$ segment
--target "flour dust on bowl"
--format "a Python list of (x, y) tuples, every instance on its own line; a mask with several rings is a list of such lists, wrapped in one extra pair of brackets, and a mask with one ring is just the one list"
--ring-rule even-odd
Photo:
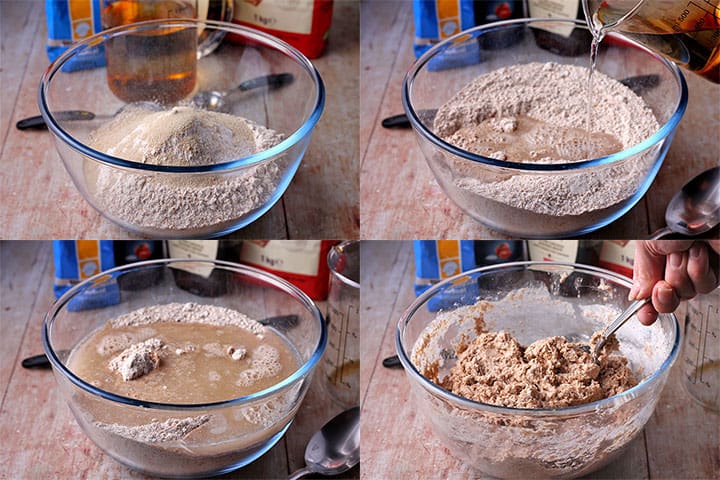
[[(148, 474), (169, 477), (193, 477), (219, 474), (235, 470), (257, 459), (275, 445), (289, 428), (311, 383), (313, 372), (325, 349), (327, 338), (326, 325), (316, 305), (301, 291), (282, 279), (256, 269), (221, 261), (166, 259), (136, 263), (106, 271), (72, 288), (56, 302), (46, 316), (42, 332), (45, 351), (51, 363), (61, 393), (84, 432), (103, 451), (126, 466)], [(199, 296), (196, 286), (205, 279), (202, 272), (212, 271), (213, 297)]]
[(425, 158), (442, 190), (467, 214), (494, 230), (522, 238), (539, 238), (577, 235), (599, 229), (625, 214), (645, 194), (659, 170), (687, 103), (687, 87), (678, 67), (658, 55), (618, 34), (609, 34), (602, 43), (592, 84), (591, 109), (588, 94), (590, 37), (587, 33), (587, 44), (578, 48), (579, 35), (568, 37), (551, 32), (587, 30), (584, 24), (570, 20), (523, 19), (490, 24), (467, 30), (433, 47), (410, 68), (401, 91), (404, 107)]
[[(603, 359), (596, 369), (590, 348), (567, 348), (554, 350), (551, 341), (566, 348), (571, 342), (587, 342), (629, 304), (627, 297), (632, 280), (602, 269), (577, 264), (545, 262), (515, 262), (472, 270), (437, 284), (417, 298), (401, 317), (396, 333), (396, 347), (417, 404), (417, 414), (430, 423), (436, 436), (449, 451), (479, 474), (502, 478), (567, 478), (585, 475), (612, 461), (634, 437), (640, 433), (653, 412), (679, 350), (680, 334), (676, 316), (663, 314), (654, 325), (648, 328), (633, 320), (617, 332), (619, 351), (613, 353), (617, 366), (629, 368), (631, 379), (615, 391), (612, 378), (603, 377)], [(478, 382), (478, 393), (489, 392), (496, 397), (480, 401), (456, 393), (443, 379), (452, 378), (465, 360), (464, 354), (486, 336), (486, 332), (497, 332), (498, 337), (518, 339), (515, 345), (520, 363), (490, 379), (482, 371), (466, 378), (463, 387)], [(589, 380), (563, 382), (566, 366), (577, 362)], [(561, 364), (557, 370), (543, 366), (545, 353)], [(488, 348), (487, 357), (502, 350)], [(431, 311), (434, 305), (444, 305), (441, 311)], [(520, 385), (511, 385), (509, 381), (521, 379)], [(498, 352), (498, 361), (508, 359)]]
[[(105, 217), (128, 230), (155, 238), (215, 237), (245, 227), (268, 211), (281, 197), (297, 171), (324, 106), (324, 85), (316, 69), (300, 52), (270, 35), (230, 23), (184, 19), (149, 21), (113, 28), (77, 43), (51, 65), (41, 80), (39, 99), (40, 111), (54, 138), (59, 155), (77, 188), (88, 202)], [(82, 58), (97, 49), (104, 49), (107, 67), (83, 68)], [(205, 48), (199, 38), (224, 38), (218, 48)], [(89, 119), (67, 113), (77, 111), (93, 113)], [(147, 58), (137, 53), (144, 48), (149, 52)], [(269, 78), (283, 78), (282, 82), (262, 81)], [(222, 101), (205, 101), (209, 96)]]

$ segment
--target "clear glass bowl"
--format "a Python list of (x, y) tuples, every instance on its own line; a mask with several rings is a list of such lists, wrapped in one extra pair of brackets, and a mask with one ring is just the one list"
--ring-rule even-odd
[[(427, 162), (443, 191), (468, 215), (494, 230), (522, 238), (539, 238), (577, 235), (593, 231), (610, 223), (629, 211), (647, 191), (661, 166), (688, 100), (686, 83), (676, 65), (621, 35), (609, 34), (602, 43), (597, 67), (599, 71), (619, 80), (640, 76), (650, 76), (639, 93), (652, 110), (661, 126), (653, 135), (633, 147), (604, 157), (560, 165), (501, 161), (465, 151), (446, 142), (434, 133), (433, 121), (438, 108), (445, 104), (460, 89), (478, 76), (500, 68), (533, 62), (551, 62), (589, 67), (590, 35), (555, 36), (546, 49), (539, 46), (540, 35), (548, 35), (544, 27), (569, 27), (581, 32), (588, 29), (583, 23), (569, 20), (522, 19), (489, 24), (462, 32), (433, 47), (414, 64), (406, 76), (402, 92), (403, 105)], [(596, 195), (598, 178), (617, 175), (614, 169), (630, 163), (637, 163), (639, 171), (634, 184), (625, 186), (621, 200), (601, 208), (593, 207), (566, 215), (552, 215), (546, 210), (548, 192), (570, 190), (566, 201), (587, 206), (586, 197)], [(513, 188), (513, 194), (498, 195), (492, 188), (512, 176), (542, 188)], [(574, 56), (565, 56), (554, 52), (559, 50), (573, 51)]]
[[(77, 43), (54, 62), (43, 75), (39, 93), (39, 106), (45, 121), (54, 137), (57, 150), (74, 183), (86, 200), (105, 217), (126, 229), (154, 238), (178, 238), (219, 236), (246, 226), (267, 212), (284, 194), (299, 166), (324, 106), (325, 92), (321, 77), (309, 60), (294, 48), (270, 35), (230, 23), (184, 19), (149, 21), (113, 28)], [(165, 108), (187, 103), (205, 92), (223, 92), (224, 112), (243, 117), (282, 134), (285, 140), (275, 146), (248, 156), (210, 165), (180, 166), (150, 165), (137, 158), (120, 158), (92, 148), (88, 143), (89, 135), (115, 115), (128, 103), (157, 101)], [(96, 49), (132, 52), (138, 39), (153, 38), (150, 51), (169, 51), (168, 55), (157, 55), (150, 60), (141, 57), (108, 62), (112, 68), (77, 69), (84, 57)], [(123, 82), (123, 67), (132, 64), (140, 67), (151, 64), (154, 72), (168, 71), (167, 81), (135, 82)], [(257, 88), (241, 92), (236, 88), (243, 82), (267, 75), (291, 73), (293, 81), (279, 88)], [(182, 52), (192, 56), (181, 61), (172, 49), (179, 40), (194, 42)], [(90, 111), (96, 116), (91, 120), (67, 119), (66, 111)], [(177, 63), (187, 62), (182, 79), (175, 83)], [(226, 38), (218, 48), (204, 48), (208, 44), (222, 36)], [(206, 39), (197, 45), (197, 38)]]
[(594, 332), (601, 330), (607, 313), (618, 313), (629, 304), (627, 297), (632, 281), (609, 271), (583, 265), (545, 262), (516, 262), (472, 270), (437, 284), (421, 295), (405, 312), (399, 322), (396, 334), (396, 347), (417, 401), (416, 412), (431, 423), (434, 431), (453, 455), (482, 474), (503, 478), (577, 477), (596, 470), (614, 458), (642, 429), (652, 414), (679, 350), (680, 334), (677, 320), (673, 314), (664, 314), (649, 328), (632, 319), (617, 332), (621, 351), (628, 359), (630, 367), (640, 381), (638, 385), (620, 394), (598, 401), (573, 407), (549, 409), (525, 409), (501, 407), (468, 400), (445, 390), (422, 375), (419, 369), (440, 358), (438, 378), (443, 378), (456, 360), (444, 353), (462, 341), (469, 341), (476, 336), (474, 321), (448, 322), (432, 334), (430, 343), (416, 348), (418, 340), (438, 315), (426, 308), (429, 302), (443, 303), (447, 312), (485, 299), (494, 305), (484, 313), (488, 331), (507, 330), (523, 345), (551, 336), (564, 336), (586, 342)]
[[(289, 427), (311, 382), (313, 372), (323, 353), (327, 340), (326, 326), (318, 308), (303, 292), (280, 278), (253, 268), (220, 261), (166, 259), (130, 264), (103, 272), (72, 288), (57, 301), (45, 317), (42, 334), (45, 352), (51, 363), (62, 395), (70, 407), (78, 423), (91, 440), (106, 453), (124, 465), (151, 475), (179, 477), (194, 477), (224, 473), (246, 465), (261, 456), (277, 443)], [(163, 404), (124, 397), (97, 388), (75, 375), (67, 365), (71, 350), (95, 330), (109, 320), (143, 307), (175, 302), (193, 302), (231, 308), (259, 321), (273, 317), (294, 315), (293, 321), (271, 320), (265, 325), (282, 335), (296, 351), (300, 365), (292, 375), (269, 388), (240, 398), (207, 404)], [(111, 424), (118, 421), (134, 426), (175, 418), (185, 419), (202, 415), (211, 416), (200, 439), (190, 434), (181, 440), (149, 443), (102, 428), (98, 423)], [(203, 291), (217, 296), (210, 298), (193, 294), (202, 278), (174, 267), (189, 265), (214, 268), (211, 278), (212, 288)], [(119, 293), (119, 303), (92, 309), (78, 309), (85, 303), (114, 291)], [(235, 419), (237, 428), (222, 428), (223, 419)]]

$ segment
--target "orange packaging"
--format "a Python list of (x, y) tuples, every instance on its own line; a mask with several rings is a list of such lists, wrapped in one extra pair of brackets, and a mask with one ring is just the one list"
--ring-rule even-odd
[(316, 58), (321, 55), (327, 43), (332, 18), (333, 0), (234, 0), (233, 22), (245, 26), (257, 29), (277, 37), (283, 40), (299, 50), (309, 58)]

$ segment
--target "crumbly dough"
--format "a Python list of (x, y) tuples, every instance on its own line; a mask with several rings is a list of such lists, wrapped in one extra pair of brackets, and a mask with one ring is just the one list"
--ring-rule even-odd
[(110, 370), (120, 373), (124, 381), (128, 381), (136, 379), (151, 372), (153, 370), (158, 367), (160, 360), (158, 352), (163, 345), (162, 341), (157, 338), (152, 338), (145, 341), (135, 344), (124, 350), (117, 356), (111, 359), (109, 366)]
[(593, 360), (592, 351), (599, 335), (595, 334), (589, 343), (575, 343), (558, 336), (539, 340), (526, 347), (522, 346), (509, 332), (501, 331), (490, 333), (480, 333), (472, 342), (459, 348), (458, 361), (439, 385), (456, 394), (472, 400), (495, 405), (518, 408), (553, 408), (575, 406), (603, 399), (622, 392), (637, 384), (637, 380), (628, 366), (626, 358), (614, 352), (618, 351), (618, 343), (614, 336), (605, 344), (596, 364)]

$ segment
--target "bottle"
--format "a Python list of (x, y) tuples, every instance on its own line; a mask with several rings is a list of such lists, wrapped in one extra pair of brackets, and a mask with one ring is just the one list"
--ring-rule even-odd
[(599, 254), (602, 242), (598, 240), (528, 240), (528, 250), (531, 261), (556, 261), (582, 264), (595, 266), (599, 265)]
[[(526, 246), (526, 242), (522, 240), (476, 240), (474, 243), (475, 263), (476, 267), (481, 267), (494, 265), (511, 262), (522, 261), (527, 260), (528, 256)], [(478, 287), (481, 289), (487, 289), (491, 290), (497, 288), (496, 282), (498, 277), (492, 280), (488, 280), (484, 275), (478, 278)], [(508, 279), (518, 276), (512, 273), (509, 273)]]
[[(204, 297), (218, 297), (228, 292), (228, 281), (232, 281), (232, 276), (224, 275), (208, 265), (191, 263), (186, 265), (173, 265), (173, 276), (177, 286), (196, 295)], [(239, 255), (239, 241), (227, 240), (168, 240), (167, 245), (168, 254), (170, 258), (192, 258), (196, 259), (223, 260), (237, 263)]]
[[(113, 243), (113, 250), (115, 265), (119, 266), (141, 261), (159, 259), (164, 258), (164, 250), (162, 241), (139, 241), (115, 240)], [(130, 271), (118, 278), (118, 282), (121, 290), (139, 290), (158, 283), (162, 279), (163, 269), (159, 267), (155, 269), (149, 269), (134, 272)]]
[[(592, 40), (592, 35), (588, 29), (573, 27), (569, 25), (558, 25), (546, 24), (548, 26), (532, 28), (536, 43), (539, 47), (545, 49), (562, 56), (576, 56), (589, 54)], [(528, 0), (528, 12), (530, 17), (537, 18), (567, 18), (585, 21), (581, 0), (556, 0), (552, 1), (542, 0)]]
[[(522, 18), (526, 16), (524, 6), (524, 2), (520, 0), (506, 0), (504, 1), (477, 1), (473, 2), (475, 25), (481, 25), (498, 21)], [(478, 37), (478, 40), (481, 48), (490, 50), (508, 47), (522, 40), (524, 36), (524, 27), (520, 25), (516, 26), (518, 27), (505, 29), (497, 32), (487, 33)]]
[(590, 27), (601, 36), (607, 31), (618, 31), (668, 59), (703, 77), (716, 83), (720, 83), (720, 0), (689, 1), (672, 0), (584, 0), (588, 16), (591, 18)]
[[(598, 240), (528, 240), (528, 250), (531, 261), (555, 261), (594, 266), (598, 266), (600, 262), (600, 252), (602, 241)], [(573, 272), (561, 280), (558, 286), (561, 296), (574, 297), (580, 295), (584, 289), (599, 288), (599, 281), (586, 276), (580, 276)]]

